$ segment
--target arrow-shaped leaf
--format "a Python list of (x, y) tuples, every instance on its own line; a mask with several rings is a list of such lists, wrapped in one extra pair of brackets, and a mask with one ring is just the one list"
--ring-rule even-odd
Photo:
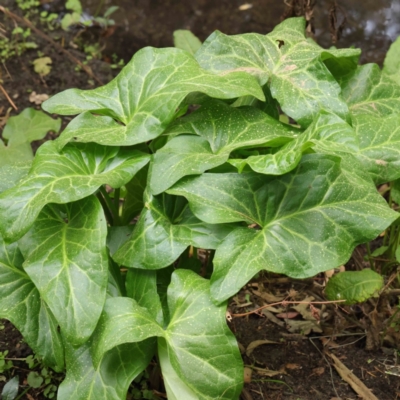
[[(60, 148), (71, 140), (83, 142), (94, 142), (109, 145), (121, 145), (125, 146), (148, 141), (159, 136), (172, 120), (180, 103), (190, 92), (200, 92), (216, 98), (228, 99), (250, 94), (263, 101), (264, 97), (261, 89), (254, 78), (242, 72), (237, 72), (224, 76), (217, 76), (200, 68), (194, 57), (185, 51), (172, 48), (158, 49), (147, 47), (137, 52), (116, 78), (105, 86), (92, 90), (70, 89), (54, 96), (42, 105), (47, 112), (69, 115), (82, 113), (69, 124), (57, 141)], [(101, 114), (96, 116), (91, 113)]]
[[(341, 58), (354, 60), (360, 53), (359, 49), (339, 50), (325, 50), (305, 37), (305, 20), (301, 18), (292, 18), (284, 21), (279, 25), (268, 35), (253, 34), (244, 34), (233, 36), (227, 36), (217, 31), (208, 38), (196, 54), (197, 59), (202, 67), (216, 73), (238, 71), (245, 71), (257, 77), (262, 86), (269, 81), (272, 96), (277, 99), (283, 111), (306, 128), (312, 121), (317, 113), (322, 109), (335, 113), (345, 119), (348, 112), (347, 106), (340, 96), (340, 87), (323, 61), (330, 59), (331, 63), (340, 62)], [(353, 68), (357, 67), (355, 62)]]
[(288, 125), (281, 123), (258, 109), (251, 107), (234, 108), (222, 102), (214, 100), (209, 100), (198, 110), (184, 118), (179, 119), (167, 129), (166, 134), (174, 134), (189, 133), (193, 136), (179, 136), (172, 139), (162, 148), (156, 152), (151, 165), (149, 187), (153, 194), (158, 194), (163, 192), (184, 176), (198, 174), (222, 164), (226, 162), (231, 152), (240, 148), (261, 145), (277, 146), (288, 142), (302, 131)]
[(138, 306), (134, 300), (126, 298), (116, 298), (107, 300), (93, 343), (95, 363), (100, 360), (103, 354), (121, 343), (141, 341), (148, 337), (158, 336), (161, 347), (161, 358), (168, 358), (167, 363), (163, 362), (162, 367), (166, 365), (170, 367), (163, 371), (168, 382), (180, 380), (178, 386), (167, 385), (168, 396), (176, 399), (176, 391), (182, 393), (182, 387), (189, 388), (185, 392), (196, 396), (188, 399), (234, 399), (239, 396), (243, 378), (242, 362), (234, 336), (226, 325), (225, 316), (226, 305), (217, 306), (212, 303), (209, 294), (209, 282), (189, 270), (178, 270), (173, 273), (171, 284), (168, 289), (168, 304), (171, 317), (168, 326), (164, 329), (158, 325), (148, 311)]
[(88, 196), (93, 193), (102, 185), (106, 183), (115, 188), (122, 186), (130, 180), (136, 172), (149, 162), (149, 155), (136, 151), (114, 147), (105, 147), (93, 144), (72, 144), (68, 146), (59, 153), (56, 149), (54, 142), (50, 141), (42, 145), (38, 151), (29, 174), (14, 187), (0, 195), (0, 213), (2, 220), (0, 229), (6, 239), (11, 240), (16, 240), (26, 233), (44, 206), (50, 203), (62, 204), (78, 200)]
[(296, 167), (305, 151), (312, 148), (316, 151), (331, 154), (346, 152), (354, 153), (358, 151), (358, 139), (356, 134), (352, 127), (336, 115), (322, 111), (304, 133), (298, 134), (296, 138), (292, 140), (274, 153), (265, 155), (251, 156), (241, 162), (239, 167), (243, 168), (247, 163), (254, 171), (269, 175), (281, 175), (290, 171)]
[(125, 266), (142, 269), (159, 269), (167, 266), (174, 262), (189, 245), (207, 249), (215, 249), (220, 242), (231, 230), (232, 226), (206, 224), (195, 217), (188, 208), (186, 199), (173, 197), (165, 194), (155, 197), (145, 194), (145, 207), (131, 236), (116, 252), (112, 257), (116, 262)]
[(44, 208), (30, 230), (19, 242), (22, 251), (25, 256), (24, 268), (36, 286), (56, 318), (63, 334), (72, 345), (79, 346), (86, 342), (93, 332), (101, 313), (106, 296), (106, 290), (108, 279), (108, 257), (106, 251), (106, 245), (107, 227), (102, 207), (96, 197), (91, 196), (85, 199), (65, 205), (49, 205)]
[(62, 343), (60, 334), (57, 329), (57, 323), (52, 313), (40, 296), (39, 292), (29, 277), (22, 268), (23, 258), (21, 253), (16, 243), (10, 245), (6, 245), (0, 235), (0, 317), (10, 320), (21, 333), (28, 344), (38, 355), (42, 357), (45, 363), (58, 371), (62, 371), (64, 367), (64, 349)]
[(203, 221), (217, 223), (241, 221), (256, 225), (255, 229), (237, 228), (228, 235), (217, 249), (214, 261), (214, 272), (212, 278), (212, 295), (218, 301), (223, 301), (235, 293), (259, 271), (264, 269), (298, 278), (305, 278), (335, 267), (347, 261), (356, 245), (373, 239), (397, 218), (397, 214), (390, 209), (384, 200), (377, 192), (368, 175), (352, 157), (341, 158), (325, 155), (311, 154), (303, 157), (296, 170), (276, 178), (247, 173), (241, 174), (204, 174), (200, 177), (182, 179), (167, 192), (186, 197), (194, 214)]

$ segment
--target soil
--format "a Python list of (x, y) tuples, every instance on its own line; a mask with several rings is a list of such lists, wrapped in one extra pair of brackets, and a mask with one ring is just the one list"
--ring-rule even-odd
[[(333, 365), (332, 353), (367, 386), (379, 400), (392, 400), (400, 397), (400, 369), (397, 364), (398, 333), (387, 325), (387, 321), (398, 302), (396, 297), (373, 300), (359, 307), (342, 307), (322, 304), (306, 305), (300, 311), (286, 301), (310, 302), (310, 297), (323, 302), (323, 276), (308, 281), (295, 281), (285, 278), (267, 275), (261, 277), (243, 289), (230, 303), (229, 310), (233, 318), (229, 325), (236, 336), (242, 350), (244, 362), (252, 371), (241, 397), (245, 400), (272, 399), (298, 400), (317, 399), (358, 399), (357, 395), (346, 380), (342, 379)], [(252, 10), (237, 12), (243, 1), (219, 1), (197, 0), (186, 2), (137, 0), (132, 2), (134, 6), (128, 19), (120, 19), (120, 24), (107, 30), (97, 26), (87, 30), (72, 29), (68, 32), (48, 29), (46, 25), (36, 23), (37, 28), (55, 42), (49, 41), (33, 31), (29, 40), (35, 41), (42, 54), (51, 58), (53, 67), (48, 75), (41, 77), (33, 71), (32, 61), (38, 57), (37, 50), (29, 50), (19, 57), (13, 57), (0, 67), (0, 83), (18, 111), (4, 95), (0, 93), (0, 124), (27, 107), (41, 108), (29, 100), (31, 93), (52, 95), (71, 87), (89, 89), (111, 80), (119, 71), (111, 67), (111, 58), (114, 53), (127, 62), (136, 50), (148, 45), (160, 47), (172, 45), (172, 31), (176, 29), (190, 29), (203, 40), (216, 28), (230, 34), (249, 32), (268, 33), (279, 21), (285, 10), (283, 2), (275, 2), (275, 6), (268, 0), (255, 1), (257, 12)], [(0, 352), (8, 350), (8, 359), (26, 358), (32, 352), (11, 323), (3, 320), (4, 328), (0, 330)], [(25, 361), (13, 360), (13, 367), (3, 375), (7, 378), (19, 374), (22, 389), (28, 388), (26, 380), (29, 370)], [(77, 68), (79, 62), (87, 62), (87, 54), (82, 51), (86, 43), (99, 43), (103, 50), (100, 56), (86, 63), (92, 73)], [(23, 22), (6, 17), (0, 11), (0, 28), (8, 32), (17, 25), (25, 27)], [(354, 269), (363, 267), (363, 248), (358, 248), (347, 268)], [(31, 389), (21, 399), (44, 399), (43, 389)], [(21, 16), (14, 0), (3, 0), (2, 5)], [(56, 12), (62, 11), (62, 1), (45, 1)], [(258, 340), (268, 340), (274, 343), (264, 343), (250, 351), (248, 346)], [(386, 37), (378, 40), (385, 53), (390, 41)], [(281, 303), (273, 308), (257, 309), (276, 302)], [(96, 6), (95, 2), (87, 1), (89, 10)], [(329, 34), (327, 29), (321, 37), (326, 41)], [(380, 52), (373, 61), (383, 61)], [(53, 139), (54, 135), (49, 134), (44, 140)], [(4, 384), (0, 378), (0, 394)], [(54, 382), (61, 378), (55, 374)], [(64, 125), (70, 120), (64, 117)], [(40, 143), (33, 143), (36, 149)]]

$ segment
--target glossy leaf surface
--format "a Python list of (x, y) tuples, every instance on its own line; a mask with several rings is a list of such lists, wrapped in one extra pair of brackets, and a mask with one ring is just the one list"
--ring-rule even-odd
[[(168, 305), (170, 313), (170, 321), (166, 329), (162, 329), (155, 321), (148, 311), (138, 306), (134, 300), (126, 298), (108, 299), (94, 339), (95, 354), (94, 359), (98, 360), (108, 350), (122, 343), (140, 341), (150, 336), (157, 336), (166, 340), (169, 365), (173, 369), (172, 374), (180, 380), (199, 399), (233, 399), (239, 396), (243, 378), (242, 363), (235, 339), (225, 322), (225, 305), (217, 306), (212, 303), (209, 294), (209, 282), (188, 270), (176, 270), (173, 275), (168, 291)], [(173, 393), (181, 388), (170, 387)], [(169, 382), (168, 370), (165, 370), (166, 378)], [(161, 357), (166, 357), (165, 350)], [(141, 330), (138, 325), (140, 321)]]
[(340, 80), (342, 91), (342, 95), (349, 107), (352, 115), (363, 114), (368, 114), (376, 116), (384, 116), (399, 112), (400, 106), (400, 86), (395, 84), (392, 79), (381, 73), (379, 66), (376, 64), (367, 64), (359, 67), (354, 71), (348, 74)]
[(167, 192), (186, 197), (194, 214), (204, 221), (218, 223), (240, 221), (257, 225), (260, 229), (238, 228), (228, 235), (218, 247), (214, 260), (214, 272), (212, 278), (212, 295), (218, 301), (223, 301), (235, 293), (259, 271), (264, 269), (294, 277), (307, 277), (338, 266), (347, 261), (356, 245), (374, 238), (397, 218), (397, 214), (388, 208), (385, 202), (377, 192), (368, 175), (357, 166), (357, 160), (316, 154), (312, 154), (303, 157), (296, 170), (277, 178), (266, 177), (251, 173), (235, 174), (207, 174), (194, 178), (184, 178)]
[(358, 115), (354, 117), (354, 126), (360, 141), (360, 150), (356, 155), (373, 178), (376, 184), (379, 184), (395, 180), (400, 178), (400, 114), (394, 114), (384, 117), (376, 117), (369, 115)]
[(57, 329), (57, 323), (53, 315), (44, 301), (40, 298), (40, 294), (31, 280), (22, 267), (23, 259), (22, 255), (16, 243), (10, 245), (6, 245), (0, 235), (0, 317), (10, 320), (21, 333), (28, 344), (35, 352), (43, 358), (45, 364), (50, 366), (56, 370), (62, 371), (64, 364), (64, 351), (60, 334)]
[(322, 152), (330, 154), (345, 152), (353, 153), (358, 151), (358, 139), (355, 132), (352, 127), (335, 114), (330, 114), (322, 111), (304, 133), (298, 133), (297, 137), (272, 154), (256, 156), (251, 156), (240, 163), (241, 169), (246, 163), (255, 171), (263, 174), (272, 175), (281, 175), (290, 171), (295, 168), (301, 159), (304, 152), (311, 148), (318, 152)]
[(141, 152), (91, 144), (71, 144), (60, 153), (56, 149), (55, 142), (48, 141), (38, 151), (29, 174), (14, 187), (0, 195), (0, 215), (3, 221), (0, 227), (4, 237), (10, 240), (16, 240), (27, 232), (41, 210), (46, 204), (53, 203), (63, 204), (81, 199), (92, 194), (103, 184), (108, 184), (115, 188), (122, 186), (130, 180), (136, 172), (149, 162), (149, 156)]
[(157, 272), (149, 270), (133, 269), (132, 268), (127, 271), (126, 280), (126, 286), (127, 296), (135, 300), (139, 306), (146, 308), (159, 325), (163, 326), (163, 316), (161, 303), (157, 291)]
[(202, 67), (215, 73), (239, 71), (245, 71), (257, 77), (262, 86), (269, 81), (272, 96), (278, 100), (283, 111), (289, 116), (305, 127), (309, 125), (317, 113), (322, 109), (335, 113), (345, 119), (348, 112), (347, 106), (340, 96), (340, 87), (323, 61), (327, 59), (334, 59), (339, 64), (341, 59), (351, 60), (351, 65), (355, 68), (360, 51), (356, 49), (336, 50), (326, 50), (305, 38), (305, 20), (301, 18), (291, 18), (285, 20), (266, 36), (254, 33), (228, 36), (217, 31), (210, 36), (196, 54), (197, 59)]
[(31, 167), (31, 161), (20, 162), (15, 162), (9, 163), (1, 167), (0, 168), (0, 193), (4, 192), (5, 190), (9, 189), (17, 184), (17, 182), (27, 175)]
[(286, 143), (295, 137), (301, 131), (288, 125), (281, 123), (258, 109), (250, 107), (235, 108), (218, 101), (209, 101), (194, 113), (176, 121), (165, 133), (174, 135), (189, 132), (192, 136), (181, 135), (172, 139), (154, 155), (150, 173), (149, 188), (153, 194), (159, 194), (167, 189), (184, 176), (198, 174), (222, 164), (227, 161), (230, 153), (238, 148), (261, 145), (277, 146)]
[(60, 148), (71, 140), (83, 142), (94, 142), (113, 146), (120, 145), (126, 146), (145, 142), (158, 137), (172, 120), (180, 103), (190, 92), (200, 92), (216, 98), (227, 99), (247, 95), (252, 95), (262, 100), (264, 96), (261, 89), (254, 78), (242, 72), (236, 72), (223, 76), (217, 76), (200, 68), (195, 59), (188, 52), (178, 49), (158, 49), (147, 47), (137, 52), (116, 78), (106, 85), (93, 90), (70, 89), (54, 96), (42, 105), (46, 111), (63, 115), (73, 115), (82, 113), (70, 123), (57, 142)]
[(139, 343), (133, 343), (123, 344), (114, 348), (103, 356), (99, 363), (95, 365), (90, 352), (91, 344), (90, 342), (78, 348), (74, 348), (69, 345), (66, 346), (66, 354), (67, 372), (66, 377), (59, 387), (57, 395), (57, 400), (121, 400), (126, 398), (127, 392), (132, 380), (137, 376), (146, 368), (154, 353), (154, 340), (150, 340)]
[(400, 86), (400, 35), (391, 45), (386, 55), (384, 62), (383, 70), (382, 72), (393, 80)]
[(78, 346), (87, 341), (93, 332), (101, 313), (106, 296), (106, 290), (108, 279), (108, 257), (106, 251), (106, 243), (107, 227), (102, 207), (97, 198), (91, 196), (83, 200), (65, 205), (47, 205), (40, 214), (30, 230), (19, 242), (22, 251), (25, 257), (24, 268), (38, 289), (41, 295), (55, 316), (63, 334), (71, 344)]
[(173, 197), (164, 194), (157, 197), (145, 195), (145, 207), (134, 229), (131, 237), (118, 249), (113, 258), (117, 263), (129, 267), (145, 269), (158, 269), (166, 267), (175, 261), (184, 250), (190, 245), (201, 248), (210, 249), (215, 249), (221, 241), (231, 230), (231, 226), (208, 224), (203, 222), (194, 216), (188, 207), (185, 199)]

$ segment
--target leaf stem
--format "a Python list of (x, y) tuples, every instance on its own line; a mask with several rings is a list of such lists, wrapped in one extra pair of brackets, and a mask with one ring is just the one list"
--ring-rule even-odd
[(366, 242), (366, 246), (369, 262), (372, 270), (375, 271), (375, 267), (373, 262), (372, 257), (370, 246), (370, 245), (369, 241), (367, 244)]
[(120, 200), (120, 188), (118, 188), (114, 190), (114, 204), (117, 211), (118, 209), (118, 214), (119, 216)]
[(100, 186), (100, 191), (106, 203), (109, 210), (113, 217), (113, 225), (117, 226), (121, 225), (121, 221), (120, 220), (118, 207), (116, 207), (114, 202), (111, 199), (104, 186)]
[(114, 221), (113, 216), (107, 205), (107, 204), (104, 198), (100, 192), (97, 193), (97, 198), (98, 198), (102, 206), (107, 219), (110, 225), (114, 226)]

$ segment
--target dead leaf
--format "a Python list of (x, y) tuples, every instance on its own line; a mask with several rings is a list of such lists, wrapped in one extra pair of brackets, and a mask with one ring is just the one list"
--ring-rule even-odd
[(297, 312), (287, 312), (285, 313), (281, 313), (276, 315), (277, 318), (290, 319), (297, 317), (300, 314)]
[(312, 375), (316, 375), (319, 376), (323, 374), (324, 374), (325, 370), (325, 368), (323, 367), (316, 367), (318, 368), (314, 368), (313, 371), (312, 369), (313, 373)]
[(251, 355), (255, 348), (256, 348), (261, 345), (268, 344), (282, 344), (279, 342), (268, 340), (257, 340), (252, 342), (248, 345), (248, 346), (246, 350), (246, 355), (249, 356)]
[[(311, 296), (307, 296), (301, 303), (297, 305), (292, 307), (292, 308), (300, 313), (305, 320), (309, 320), (314, 321), (316, 320), (314, 316), (312, 311), (310, 309), (310, 304), (314, 299), (315, 298)], [(319, 314), (320, 310), (316, 309)]]
[(274, 303), (281, 302), (284, 298), (284, 296), (276, 296), (270, 293), (266, 292), (262, 292), (257, 290), (253, 290), (253, 294), (258, 296), (265, 300), (269, 303)]
[(301, 332), (305, 335), (307, 335), (312, 331), (318, 333), (322, 333), (322, 330), (320, 326), (315, 321), (303, 321), (291, 320), (287, 319), (285, 321), (289, 328), (288, 327), (289, 332)]
[(293, 363), (289, 363), (285, 365), (285, 368), (292, 370), (301, 369), (301, 366), (298, 364)]
[(49, 74), (51, 70), (51, 66), (48, 64), (52, 64), (52, 61), (50, 57), (42, 57), (35, 59), (33, 62), (34, 67), (34, 71), (41, 76), (44, 76)]
[(285, 327), (285, 323), (277, 318), (276, 318), (274, 314), (273, 314), (269, 311), (267, 309), (263, 309), (262, 312), (262, 314), (266, 316), (268, 320), (282, 327)]
[(244, 11), (252, 8), (254, 6), (250, 3), (247, 3), (243, 4), (237, 8), (241, 11)]
[(243, 354), (244, 354), (246, 350), (244, 346), (239, 342), (237, 342), (239, 349), (240, 353)]
[(255, 366), (251, 366), (251, 367), (258, 375), (263, 376), (273, 377), (275, 376), (284, 374), (287, 375), (286, 371), (285, 370), (283, 366), (279, 371), (270, 370), (266, 368), (265, 369), (256, 367)]
[(28, 399), (29, 400), (34, 400), (34, 398), (28, 393), (26, 393), (26, 395)]
[(252, 369), (248, 367), (244, 367), (244, 383), (250, 383), (251, 381), (252, 373)]
[(34, 91), (30, 94), (29, 99), (29, 101), (32, 103), (36, 103), (34, 104), (39, 105), (41, 104), (48, 99), (49, 99), (49, 95), (45, 94), (38, 94)]

